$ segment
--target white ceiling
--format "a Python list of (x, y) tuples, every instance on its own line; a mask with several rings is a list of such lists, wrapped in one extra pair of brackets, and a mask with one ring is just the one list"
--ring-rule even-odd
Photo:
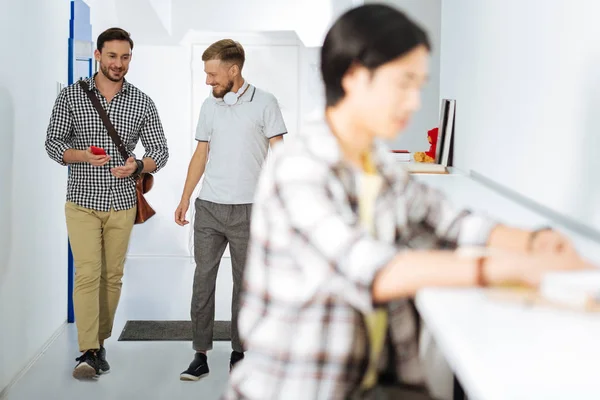
[(218, 2), (203, 0), (84, 0), (91, 6), (93, 31), (95, 36), (103, 30), (112, 26), (119, 26), (129, 31), (137, 44), (170, 45), (178, 44), (190, 31), (211, 32), (229, 31), (240, 32), (288, 31), (294, 31), (307, 47), (320, 46), (325, 34), (333, 19), (351, 7), (364, 3), (362, 0), (309, 0), (297, 1), (275, 0), (222, 0)]

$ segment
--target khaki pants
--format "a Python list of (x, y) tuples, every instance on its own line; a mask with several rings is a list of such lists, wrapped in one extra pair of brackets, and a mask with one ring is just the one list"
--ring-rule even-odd
[(79, 346), (80, 351), (100, 348), (99, 343), (110, 337), (121, 290), (125, 259), (136, 213), (136, 207), (127, 210), (103, 212), (81, 207), (71, 202), (67, 202), (65, 210), (68, 234), (74, 259), (75, 277), (73, 299)]

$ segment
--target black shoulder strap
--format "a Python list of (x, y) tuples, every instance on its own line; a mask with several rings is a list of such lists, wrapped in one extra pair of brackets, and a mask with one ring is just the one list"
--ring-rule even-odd
[(125, 162), (129, 157), (128, 153), (126, 150), (120, 138), (112, 124), (106, 112), (101, 105), (99, 100), (95, 94), (90, 90), (88, 84), (83, 80), (79, 80), (79, 84), (86, 93), (90, 99), (92, 103), (96, 109), (104, 124), (107, 129), (109, 135), (113, 141), (119, 152)]

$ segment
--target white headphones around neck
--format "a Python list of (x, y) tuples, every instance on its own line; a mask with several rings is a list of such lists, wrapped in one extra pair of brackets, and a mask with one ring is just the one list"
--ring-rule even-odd
[(244, 83), (237, 92), (228, 92), (228, 93), (224, 95), (223, 100), (227, 105), (235, 105), (237, 102), (240, 96), (243, 95), (248, 87), (248, 84), (245, 80)]

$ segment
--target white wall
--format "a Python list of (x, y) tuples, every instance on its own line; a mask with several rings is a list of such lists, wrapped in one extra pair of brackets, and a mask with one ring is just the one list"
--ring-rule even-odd
[[(151, 96), (156, 103), (167, 135), (171, 156), (167, 166), (156, 175), (155, 188), (146, 196), (158, 214), (142, 226), (135, 226), (129, 250), (129, 256), (191, 256), (191, 227), (180, 228), (173, 223), (173, 215), (181, 194), (189, 161), (195, 145), (193, 138), (199, 105), (197, 91), (207, 94), (206, 87), (196, 88), (193, 83), (198, 80), (204, 82), (203, 72), (194, 79), (192, 52), (195, 45), (205, 46), (224, 37), (239, 39), (249, 52), (245, 73), (253, 74), (252, 63), (265, 73), (260, 76), (247, 76), (253, 83), (272, 92), (280, 99), (290, 134), (294, 134), (299, 127), (303, 113), (312, 111), (323, 104), (318, 67), (319, 47), (305, 48), (292, 29), (298, 28), (311, 38), (322, 33), (322, 24), (315, 24), (309, 17), (298, 18), (298, 6), (277, 4), (278, 13), (265, 15), (262, 8), (251, 7), (248, 2), (236, 3), (237, 10), (226, 22), (218, 17), (223, 11), (199, 2), (182, 1), (172, 4), (169, 40), (156, 38), (156, 29), (149, 35), (148, 24), (157, 19), (150, 1), (144, 8), (141, 0), (135, 2), (139, 8), (135, 18), (124, 11), (133, 5), (111, 1), (86, 0), (91, 6), (91, 20), (94, 39), (107, 27), (121, 26), (130, 31), (135, 44), (131, 67), (127, 79)], [(349, 0), (318, 1), (309, 8), (330, 15), (343, 12), (353, 2)], [(265, 46), (274, 45), (271, 57), (265, 57)], [(316, 32), (309, 34), (306, 29), (312, 22)], [(201, 15), (203, 23), (189, 15)], [(162, 20), (160, 30), (169, 24)], [(270, 74), (277, 79), (264, 79)], [(259, 65), (266, 62), (274, 65)], [(199, 25), (204, 30), (196, 30)]]
[[(153, 218), (141, 225), (134, 227), (129, 250), (129, 255), (189, 256), (189, 229), (177, 226), (174, 222), (174, 212), (179, 202), (186, 175), (187, 169), (192, 152), (190, 136), (192, 132), (190, 50), (184, 46), (151, 46), (141, 45), (135, 47), (127, 79), (151, 97), (155, 103), (161, 119), (169, 147), (170, 157), (166, 166), (156, 174), (153, 188), (145, 197), (157, 212)], [(139, 143), (135, 155), (142, 157), (143, 147)]]
[(600, 108), (600, 25), (596, 22), (600, 11), (600, 3), (587, 0), (548, 0), (543, 2), (515, 0), (444, 0), (442, 18), (441, 98), (456, 98), (455, 163), (460, 167), (475, 171), (548, 207), (600, 230), (600, 189), (598, 182), (600, 135), (597, 115)]
[(0, 49), (0, 143), (3, 149), (0, 159), (0, 325), (0, 393), (23, 367), (29, 362), (66, 319), (67, 307), (67, 240), (64, 216), (64, 205), (67, 170), (50, 161), (44, 149), (45, 134), (52, 106), (57, 94), (57, 81), (67, 82), (67, 41), (69, 33), (69, 2), (64, 0), (34, 0), (26, 1), (0, 0)]
[(384, 3), (398, 8), (412, 18), (425, 29), (430, 39), (432, 46), (430, 61), (430, 79), (422, 92), (422, 106), (420, 111), (414, 115), (413, 120), (396, 140), (391, 144), (394, 149), (406, 149), (410, 151), (427, 151), (430, 146), (427, 139), (427, 132), (439, 125), (440, 105), (440, 64), (441, 42), (441, 20), (442, 0), (368, 0), (364, 3)]
[[(169, 162), (155, 177), (155, 185), (152, 191), (148, 193), (147, 199), (157, 212), (156, 216), (142, 225), (135, 226), (130, 243), (129, 256), (151, 257), (160, 256), (168, 264), (171, 257), (191, 257), (191, 233), (190, 226), (180, 227), (174, 223), (174, 211), (178, 204), (186, 177), (186, 171), (195, 145), (193, 138), (197, 111), (192, 108), (192, 47), (188, 45), (174, 46), (164, 46), (136, 45), (127, 79), (150, 96), (155, 102), (164, 127), (168, 142), (170, 154)], [(232, 284), (230, 259), (223, 257), (216, 289), (218, 294), (214, 317), (218, 320), (229, 320), (231, 316), (231, 298)], [(136, 153), (142, 155), (143, 147), (139, 143)], [(182, 270), (174, 269), (173, 274), (181, 274)], [(189, 304), (180, 304), (179, 307), (189, 307)], [(136, 284), (132, 280), (125, 284)], [(193, 263), (193, 257), (188, 262)]]
[(302, 127), (305, 122), (313, 116), (320, 113), (324, 110), (325, 104), (324, 89), (320, 69), (320, 57), (321, 47), (308, 47), (300, 46), (299, 77), (299, 98), (300, 102), (299, 109), (299, 126)]
[[(209, 44), (223, 37), (230, 37), (241, 42), (246, 47), (247, 60), (243, 75), (252, 83), (274, 94), (279, 99), (290, 136), (298, 131), (299, 91), (298, 71), (299, 59), (299, 44), (296, 35), (291, 32), (260, 33), (233, 33), (188, 35), (186, 43), (178, 46), (162, 46), (136, 45), (127, 79), (154, 99), (163, 123), (170, 150), (170, 159), (166, 167), (156, 175), (154, 189), (148, 194), (147, 199), (157, 212), (156, 216), (146, 223), (134, 228), (129, 250), (129, 256), (191, 256), (191, 224), (183, 228), (174, 223), (173, 216), (181, 196), (189, 162), (197, 143), (194, 137), (200, 105), (211, 89), (206, 85), (201, 54)], [(140, 156), (144, 150), (141, 145), (137, 147)], [(191, 209), (188, 218), (191, 222), (193, 215)]]

